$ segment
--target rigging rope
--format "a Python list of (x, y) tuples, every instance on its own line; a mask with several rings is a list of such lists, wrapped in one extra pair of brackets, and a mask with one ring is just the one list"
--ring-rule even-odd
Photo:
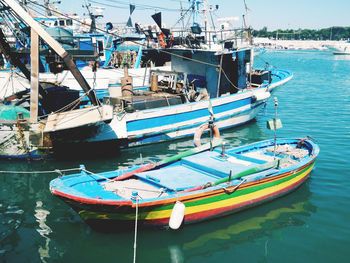
[[(89, 91), (84, 93), (82, 96), (68, 104), (62, 108), (58, 110), (51, 113), (45, 115), (41, 115), (40, 118), (41, 119), (46, 117), (52, 114), (55, 114), (63, 112), (70, 107), (71, 107), (71, 109), (70, 111), (74, 110), (78, 105), (79, 107), (80, 102), (93, 90), (91, 88)], [(86, 112), (82, 113), (83, 114)], [(54, 121), (56, 120), (51, 120)], [(91, 110), (93, 110), (92, 108)], [(78, 116), (80, 116), (79, 114)]]

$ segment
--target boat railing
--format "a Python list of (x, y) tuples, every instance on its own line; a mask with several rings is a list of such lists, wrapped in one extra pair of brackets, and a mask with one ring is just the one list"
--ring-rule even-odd
[(243, 43), (247, 43), (249, 39), (248, 36), (248, 30), (240, 28), (234, 28), (230, 29), (208, 30), (194, 31), (190, 29), (173, 29), (172, 34), (176, 37), (181, 38), (185, 38), (189, 36), (192, 36), (197, 39), (210, 46), (217, 44), (223, 44), (226, 42), (233, 42), (235, 46)]

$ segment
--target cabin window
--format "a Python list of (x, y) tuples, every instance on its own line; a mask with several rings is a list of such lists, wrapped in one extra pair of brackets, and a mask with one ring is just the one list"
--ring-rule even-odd
[(64, 20), (60, 20), (59, 23), (60, 26), (64, 26), (65, 24), (64, 25)]
[(66, 21), (66, 25), (68, 26), (72, 26), (73, 25), (73, 21), (70, 19)]
[(98, 41), (98, 45), (99, 55), (102, 56), (103, 56), (103, 49), (104, 51), (103, 45), (103, 41), (101, 40)]
[(54, 26), (57, 26), (58, 24), (57, 19), (54, 23)]

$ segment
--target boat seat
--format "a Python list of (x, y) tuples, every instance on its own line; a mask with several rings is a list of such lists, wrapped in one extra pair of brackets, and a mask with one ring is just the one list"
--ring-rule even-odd
[(183, 158), (182, 161), (185, 164), (192, 167), (217, 176), (221, 178), (229, 176), (231, 170), (233, 174), (238, 173), (253, 167), (257, 166), (260, 162), (253, 162), (246, 160), (241, 160), (232, 156), (229, 156), (222, 158), (218, 152), (214, 151), (209, 151), (198, 155), (194, 155)]

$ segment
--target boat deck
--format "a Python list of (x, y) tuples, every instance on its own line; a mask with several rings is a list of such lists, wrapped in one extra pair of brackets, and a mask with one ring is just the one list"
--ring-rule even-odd
[(263, 156), (263, 153), (259, 156), (250, 157), (250, 156), (239, 155), (233, 152), (228, 152), (226, 156), (222, 157), (220, 151), (216, 150), (201, 153), (201, 154), (189, 156), (182, 159), (180, 163), (178, 164), (167, 167), (160, 170), (148, 171), (136, 174), (141, 180), (149, 181), (158, 186), (159, 187), (163, 187), (172, 191), (180, 191), (220, 179), (229, 176), (231, 171), (234, 174), (247, 170), (261, 164), (268, 162), (269, 155)]

